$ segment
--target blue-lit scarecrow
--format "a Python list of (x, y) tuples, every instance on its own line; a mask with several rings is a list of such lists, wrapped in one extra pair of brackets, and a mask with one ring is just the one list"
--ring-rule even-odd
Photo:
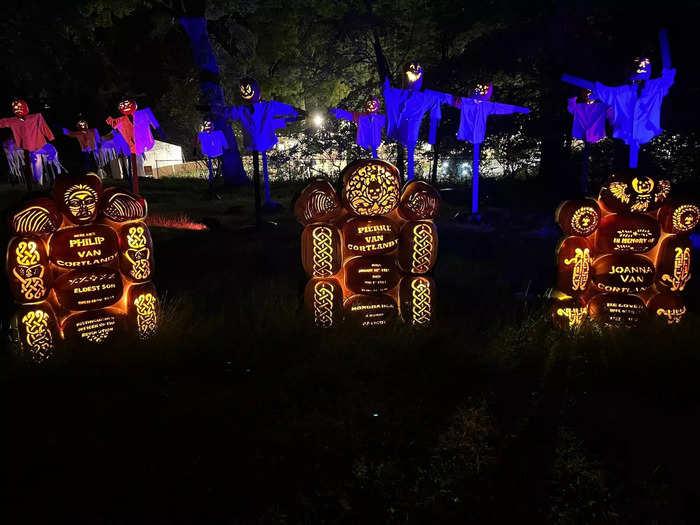
[(358, 126), (356, 139), (356, 143), (363, 148), (371, 151), (373, 158), (378, 158), (377, 151), (382, 141), (382, 130), (386, 125), (386, 116), (378, 113), (379, 107), (379, 100), (375, 98), (369, 98), (365, 103), (365, 112), (352, 112), (345, 110), (336, 108), (329, 111), (335, 118), (355, 122)]
[(212, 158), (217, 158), (223, 155), (224, 150), (228, 150), (228, 145), (223, 131), (214, 129), (213, 119), (205, 118), (202, 123), (201, 130), (198, 134), (197, 139), (200, 146), (201, 152), (206, 158), (209, 175), (209, 192), (213, 191), (213, 185), (214, 175), (213, 171)]

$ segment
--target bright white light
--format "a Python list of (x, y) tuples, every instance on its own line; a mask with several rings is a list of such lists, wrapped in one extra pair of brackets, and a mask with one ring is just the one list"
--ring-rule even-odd
[(320, 127), (323, 125), (324, 119), (322, 115), (320, 114), (315, 114), (313, 118), (313, 122), (316, 127)]

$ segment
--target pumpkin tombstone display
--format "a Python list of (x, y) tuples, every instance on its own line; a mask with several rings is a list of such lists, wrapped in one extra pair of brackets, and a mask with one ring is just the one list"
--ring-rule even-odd
[(20, 303), (29, 303), (43, 301), (49, 295), (52, 278), (52, 273), (48, 263), (48, 255), (43, 240), (36, 236), (22, 236), (11, 239), (7, 252), (6, 270), (8, 275), (11, 291), (16, 301)]
[[(587, 308), (588, 315), (593, 321), (609, 326), (635, 326), (648, 312), (653, 316), (663, 319), (670, 324), (680, 322), (686, 311), (680, 295), (691, 276), (692, 244), (688, 235), (700, 220), (700, 208), (694, 203), (684, 200), (667, 201), (671, 188), (670, 182), (659, 177), (643, 174), (635, 169), (610, 177), (603, 185), (598, 202), (588, 199), (576, 201), (564, 201), (557, 210), (557, 222), (568, 237), (561, 243), (558, 253), (558, 293), (565, 297), (553, 304), (553, 318), (556, 325), (564, 327), (566, 323), (556, 313), (562, 300), (569, 302), (568, 308), (575, 308), (575, 303), (582, 302), (579, 308)], [(578, 213), (580, 217), (589, 215), (588, 225), (596, 223), (598, 227), (580, 228), (582, 222), (573, 219)], [(577, 310), (564, 310), (562, 316), (576, 315)], [(592, 259), (584, 255), (587, 247)]]
[[(332, 327), (344, 320), (362, 326), (382, 326), (395, 321), (401, 308), (401, 317), (406, 323), (416, 326), (427, 326), (433, 318), (435, 298), (435, 283), (427, 276), (415, 277), (430, 272), (437, 258), (438, 236), (433, 220), (439, 213), (440, 200), (438, 191), (423, 181), (412, 181), (401, 189), (399, 170), (388, 162), (375, 159), (367, 159), (354, 162), (344, 168), (340, 176), (340, 201), (329, 181), (313, 180), (300, 194), (295, 203), (295, 217), (304, 227), (302, 234), (302, 265), (311, 279), (304, 289), (304, 303), (308, 315), (317, 327)], [(324, 262), (323, 271), (319, 271), (319, 262)]]
[(18, 348), (31, 355), (49, 356), (61, 339), (76, 343), (102, 343), (118, 335), (127, 318), (142, 339), (155, 332), (158, 316), (157, 295), (151, 281), (154, 266), (152, 237), (145, 223), (147, 204), (142, 197), (118, 188), (109, 188), (103, 191), (101, 180), (94, 173), (83, 176), (68, 176), (57, 179), (52, 195), (54, 200), (47, 198), (30, 199), (16, 208), (9, 216), (10, 229), (17, 235), (10, 240), (7, 251), (6, 266), (11, 291), (19, 307), (12, 321)]
[(304, 295), (304, 303), (306, 307), (307, 313), (315, 326), (319, 327), (328, 328), (336, 326), (342, 322), (343, 316), (343, 289), (337, 279), (314, 278), (309, 280), (305, 288)]

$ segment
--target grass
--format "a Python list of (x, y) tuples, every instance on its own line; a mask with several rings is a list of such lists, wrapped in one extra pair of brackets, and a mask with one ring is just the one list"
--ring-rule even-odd
[[(208, 200), (204, 181), (177, 180), (141, 181), (152, 217), (187, 217), (184, 223), (206, 224), (206, 231), (152, 226), (156, 255), (156, 282), (165, 306), (161, 333), (146, 346), (124, 341), (96, 349), (69, 349), (41, 367), (5, 354), (2, 370), (9, 392), (9, 511), (17, 523), (496, 523), (695, 523), (700, 515), (700, 485), (697, 480), (699, 282), (691, 280), (686, 298), (691, 313), (684, 324), (673, 329), (650, 323), (633, 332), (586, 329), (574, 335), (552, 329), (543, 295), (554, 281), (554, 238), (536, 234), (551, 223), (555, 203), (539, 199), (523, 185), (485, 186), (498, 228), (487, 235), (464, 230), (449, 219), (460, 197), (445, 205), (440, 221), (440, 257), (434, 273), (438, 294), (436, 325), (421, 332), (399, 324), (384, 330), (359, 331), (346, 327), (316, 332), (303, 323), (300, 300), (305, 280), (299, 256), (300, 229), (289, 212), (291, 196), (302, 184), (288, 183), (273, 187), (273, 198), (286, 208), (271, 218), (280, 223), (277, 229), (260, 233), (242, 227), (252, 223), (252, 189), (237, 189)], [(20, 194), (3, 186), (0, 193), (4, 208)]]

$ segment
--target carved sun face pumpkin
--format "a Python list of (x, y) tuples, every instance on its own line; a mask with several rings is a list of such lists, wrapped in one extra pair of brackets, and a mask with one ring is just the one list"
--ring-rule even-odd
[(137, 104), (134, 100), (126, 99), (119, 103), (118, 110), (124, 115), (133, 115), (137, 108)]
[(90, 186), (83, 184), (78, 184), (71, 187), (66, 191), (65, 196), (66, 203), (72, 215), (78, 219), (89, 219), (94, 215), (98, 200), (97, 192)]
[(379, 109), (379, 102), (377, 98), (369, 98), (365, 103), (365, 111), (369, 113), (374, 113), (378, 111)]
[(20, 118), (23, 118), (29, 114), (29, 110), (26, 101), (19, 99), (15, 99), (11, 105), (12, 110), (15, 115)]

